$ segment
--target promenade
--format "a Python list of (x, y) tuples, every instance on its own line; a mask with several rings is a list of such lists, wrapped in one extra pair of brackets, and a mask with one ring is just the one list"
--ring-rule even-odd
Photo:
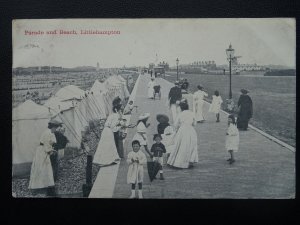
[[(225, 141), (227, 126), (227, 114), (223, 112), (220, 113), (220, 123), (215, 122), (216, 119), (215, 114), (208, 113), (209, 103), (204, 103), (204, 114), (206, 121), (203, 123), (198, 123), (195, 127), (198, 137), (198, 148), (199, 162), (193, 169), (175, 169), (164, 165), (164, 174), (165, 180), (156, 180), (150, 182), (147, 170), (147, 166), (144, 167), (144, 173), (143, 194), (145, 199), (168, 199), (172, 198), (183, 199), (189, 199), (193, 198), (202, 199), (218, 199), (279, 198), (295, 198), (295, 153), (267, 138), (258, 132), (252, 129), (245, 131), (240, 131), (240, 146), (239, 151), (235, 155), (236, 162), (231, 165), (225, 160), (230, 156), (225, 149)], [(162, 96), (161, 100), (147, 99), (147, 84), (150, 80), (150, 75), (146, 74), (140, 76), (136, 84), (135, 90), (133, 94), (134, 104), (138, 106), (137, 113), (134, 109), (129, 122), (135, 124), (140, 114), (148, 111), (151, 115), (148, 121), (151, 124), (148, 130), (149, 149), (153, 143), (153, 134), (157, 133), (157, 127), (156, 114), (164, 113), (169, 116), (171, 124), (173, 122), (172, 117), (166, 103), (169, 91), (173, 84), (161, 78), (156, 79), (162, 88)], [(131, 186), (126, 183), (128, 166), (125, 157), (120, 164), (101, 168), (97, 177), (89, 198), (129, 198)], [(128, 129), (128, 135), (124, 142), (125, 156), (131, 149), (131, 141), (136, 131), (136, 128)], [(191, 93), (183, 96), (187, 98), (191, 107)]]

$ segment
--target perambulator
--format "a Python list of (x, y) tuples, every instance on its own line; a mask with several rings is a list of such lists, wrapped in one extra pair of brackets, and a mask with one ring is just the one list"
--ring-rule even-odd
[(154, 93), (153, 98), (155, 101), (155, 97), (157, 93), (159, 97), (159, 101), (161, 98), (161, 93), (160, 89), (161, 89), (160, 85), (156, 85), (152, 88), (154, 88)]

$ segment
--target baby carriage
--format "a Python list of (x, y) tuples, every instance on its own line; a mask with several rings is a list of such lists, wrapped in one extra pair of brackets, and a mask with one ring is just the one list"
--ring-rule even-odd
[(161, 98), (161, 93), (160, 89), (161, 89), (160, 85), (156, 85), (152, 88), (154, 88), (154, 94), (153, 98), (155, 101), (155, 97), (157, 93), (159, 97), (160, 100)]

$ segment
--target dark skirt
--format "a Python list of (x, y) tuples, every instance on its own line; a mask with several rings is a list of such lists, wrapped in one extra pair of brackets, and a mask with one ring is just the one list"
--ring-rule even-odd
[(53, 172), (54, 181), (56, 182), (58, 178), (58, 173), (59, 167), (58, 169), (59, 165), (58, 155), (56, 152), (54, 153), (51, 155), (50, 154), (50, 159)]
[(123, 144), (123, 140), (120, 136), (120, 132), (118, 131), (116, 132), (114, 132), (114, 137), (115, 143), (119, 157), (122, 158), (124, 158), (124, 151)]
[(250, 119), (247, 117), (241, 116), (239, 115), (237, 119), (237, 128), (241, 130), (247, 130), (248, 128), (248, 124)]

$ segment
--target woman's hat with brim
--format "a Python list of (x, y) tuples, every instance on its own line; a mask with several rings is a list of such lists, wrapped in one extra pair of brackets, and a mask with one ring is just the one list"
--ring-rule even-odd
[(59, 121), (54, 119), (51, 119), (48, 123), (48, 124), (57, 125), (55, 126), (59, 126), (63, 123)]
[(174, 83), (176, 84), (174, 85), (178, 85), (179, 83), (179, 81), (177, 79)]
[(163, 114), (158, 114), (156, 117), (157, 121), (160, 123), (168, 123), (169, 121), (169, 119), (167, 115)]
[(148, 119), (150, 117), (150, 113), (144, 113), (140, 115), (138, 119), (141, 120)]
[(240, 89), (241, 93), (245, 94), (249, 93), (249, 91), (245, 89), (241, 89), (241, 91)]

